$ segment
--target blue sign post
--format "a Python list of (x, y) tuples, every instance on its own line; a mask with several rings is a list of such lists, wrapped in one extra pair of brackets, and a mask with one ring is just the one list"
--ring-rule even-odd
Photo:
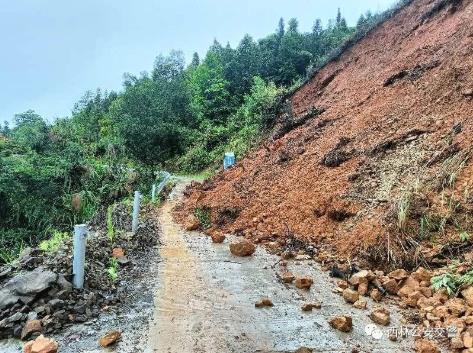
[(224, 168), (225, 170), (231, 167), (235, 164), (235, 156), (233, 152), (226, 152), (224, 156)]

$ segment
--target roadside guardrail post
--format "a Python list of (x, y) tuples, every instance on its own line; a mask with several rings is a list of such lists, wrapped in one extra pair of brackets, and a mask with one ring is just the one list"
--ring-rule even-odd
[(140, 202), (141, 195), (140, 195), (139, 191), (135, 191), (134, 196), (133, 210), (132, 219), (132, 233), (136, 233), (138, 226), (139, 222)]
[(156, 184), (153, 184), (152, 187), (152, 194), (151, 192), (152, 203), (155, 203), (156, 199)]
[(78, 289), (82, 289), (84, 284), (84, 274), (86, 246), (86, 240), (88, 231), (86, 224), (81, 224), (79, 225), (75, 225), (74, 229), (73, 246), (73, 286)]

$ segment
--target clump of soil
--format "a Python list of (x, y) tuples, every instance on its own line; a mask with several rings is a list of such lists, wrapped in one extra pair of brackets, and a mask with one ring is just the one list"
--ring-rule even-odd
[(147, 205), (141, 212), (140, 226), (135, 234), (129, 232), (131, 223), (130, 210), (124, 204), (115, 204), (111, 214), (113, 233), (107, 221), (107, 208), (102, 209), (90, 223), (87, 241), (84, 290), (79, 290), (72, 288), (72, 238), (65, 238), (57, 249), (43, 251), (38, 248), (26, 250), (17, 261), (0, 269), (0, 334), (0, 339), (12, 337), (27, 339), (36, 337), (41, 333), (49, 334), (76, 323), (81, 323), (98, 316), (102, 310), (119, 303), (127, 297), (122, 287), (128, 283), (128, 273), (134, 275), (135, 262), (146, 254), (148, 248), (156, 245), (159, 239), (159, 225), (155, 216), (156, 208)]
[[(230, 169), (219, 174), (203, 184), (194, 184), (185, 192), (186, 200), (175, 211), (176, 217), (183, 221), (198, 208), (210, 210), (211, 226), (209, 230), (236, 234), (253, 240), (285, 238), (289, 233), (304, 243), (311, 243), (320, 251), (327, 251), (335, 256), (380, 268), (413, 267), (428, 263), (443, 267), (448, 248), (462, 236), (462, 244), (469, 249), (472, 244), (466, 234), (473, 234), (472, 211), (473, 168), (470, 162), (470, 149), (473, 144), (473, 90), (473, 40), (472, 1), (414, 0), (323, 69), (290, 97), (275, 120), (274, 132), (264, 144)], [(230, 217), (222, 217), (221, 210), (239, 210)]]

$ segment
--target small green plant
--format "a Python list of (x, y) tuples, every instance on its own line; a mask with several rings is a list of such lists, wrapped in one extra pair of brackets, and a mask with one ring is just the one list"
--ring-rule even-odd
[[(10, 264), (11, 263), (17, 258), (17, 252), (14, 252), (1, 249), (0, 252), (0, 263)], [(22, 251), (18, 251), (19, 254)]]
[(211, 219), (210, 208), (206, 207), (202, 207), (204, 208), (195, 208), (194, 213), (194, 214), (199, 221), (200, 225), (205, 229), (207, 229), (211, 227)]
[(460, 284), (468, 286), (469, 285), (473, 285), (473, 270), (471, 270), (469, 271), (460, 277)]
[(465, 242), (469, 241), (471, 236), (470, 235), (467, 231), (462, 231), (459, 235), (460, 240), (461, 242)]
[(405, 230), (407, 225), (407, 220), (409, 215), (410, 201), (409, 196), (405, 195), (398, 201), (397, 205), (397, 209), (398, 227), (401, 230)]
[(440, 233), (444, 234), (445, 232), (446, 227), (448, 219), (448, 218), (443, 217), (445, 218), (443, 218), (441, 219), (439, 224), (439, 228), (438, 228)]
[(112, 257), (109, 261), (109, 265), (106, 270), (109, 277), (113, 282), (116, 282), (118, 278), (118, 262), (116, 258)]
[(445, 288), (450, 296), (456, 293), (461, 283), (461, 279), (458, 275), (451, 273), (446, 273), (441, 275), (432, 277), (431, 281), (432, 287), (435, 291), (438, 291)]
[(429, 217), (425, 215), (421, 217), (420, 222), (420, 231), (419, 229), (421, 239), (425, 239), (429, 231), (431, 226)]
[(70, 238), (70, 234), (66, 232), (64, 232), (54, 231), (52, 237), (48, 240), (42, 241), (39, 245), (39, 249), (45, 252), (53, 252), (57, 251), (64, 242), (66, 239)]
[(113, 222), (113, 212), (114, 206), (112, 205), (110, 205), (107, 209), (106, 226), (107, 224), (107, 235), (111, 242), (113, 240), (115, 236), (115, 232)]

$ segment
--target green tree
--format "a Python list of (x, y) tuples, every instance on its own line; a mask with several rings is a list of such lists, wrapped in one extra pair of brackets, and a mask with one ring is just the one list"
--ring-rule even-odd
[(187, 127), (192, 126), (193, 122), (190, 110), (191, 96), (186, 84), (184, 69), (184, 60), (181, 52), (172, 52), (168, 57), (160, 56), (156, 59), (151, 78), (144, 74), (139, 78), (130, 77), (126, 84), (126, 90), (120, 97), (113, 102), (110, 113), (112, 121), (116, 125), (120, 135), (123, 139), (128, 150), (139, 160), (149, 164), (163, 163), (183, 151), (187, 142), (186, 133)]
[(208, 52), (206, 57), (202, 64), (190, 73), (187, 81), (191, 94), (191, 108), (194, 114), (197, 118), (201, 126), (205, 126), (209, 124), (221, 124), (225, 123), (227, 118), (231, 111), (229, 104), (232, 100), (229, 91), (229, 83), (224, 76), (224, 66), (220, 55), (222, 50), (213, 50)]
[(48, 126), (41, 116), (37, 114), (32, 110), (29, 110), (20, 114), (16, 114), (14, 118), (15, 126), (11, 132), (11, 136), (14, 141), (20, 145), (27, 147), (38, 152), (43, 151), (46, 147), (49, 141), (48, 130)]
[(194, 52), (191, 63), (191, 67), (195, 68), (199, 66), (200, 62), (200, 58), (197, 52)]
[(281, 65), (279, 69), (279, 76), (277, 82), (286, 85), (292, 84), (296, 79), (305, 75), (308, 66), (311, 60), (312, 56), (310, 52), (310, 48), (306, 47), (303, 34), (299, 33), (297, 20), (291, 19), (289, 22), (289, 29), (282, 39), (280, 50), (280, 59)]
[(240, 104), (243, 99), (243, 96), (251, 89), (253, 77), (260, 73), (261, 65), (260, 55), (258, 46), (250, 36), (246, 34), (239, 44), (233, 56), (226, 69), (226, 77), (229, 82), (229, 93), (238, 99), (237, 104)]
[(9, 136), (11, 131), (10, 128), (9, 123), (8, 121), (4, 121), (3, 127), (1, 127), (0, 132), (0, 134), (6, 137), (8, 137)]

